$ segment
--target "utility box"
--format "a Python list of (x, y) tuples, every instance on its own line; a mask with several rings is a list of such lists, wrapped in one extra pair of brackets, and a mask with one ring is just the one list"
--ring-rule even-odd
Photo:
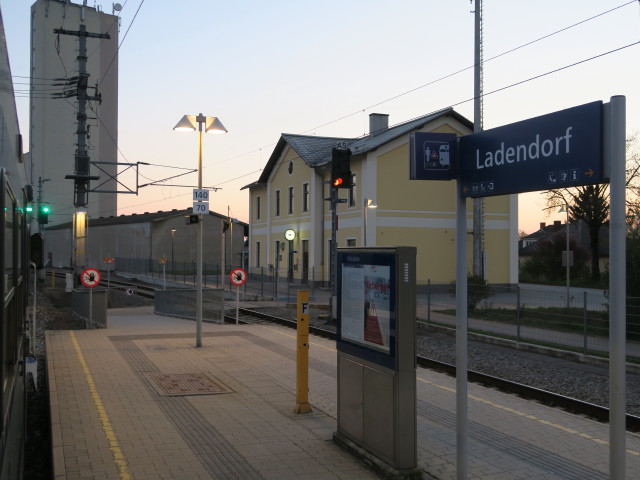
[(65, 292), (72, 292), (74, 289), (74, 274), (72, 273), (68, 273), (66, 274), (65, 275)]
[(416, 247), (370, 248), (338, 248), (337, 282), (338, 428), (333, 441), (365, 457), (369, 464), (377, 468), (388, 478), (421, 478), (421, 470), (417, 468), (416, 371)]

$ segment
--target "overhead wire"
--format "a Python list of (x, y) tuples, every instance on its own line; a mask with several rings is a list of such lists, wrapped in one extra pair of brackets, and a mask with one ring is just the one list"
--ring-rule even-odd
[[(423, 84), (401, 93), (392, 96), (353, 112), (300, 132), (304, 134), (328, 126), (407, 95), (450, 78), (474, 68), (476, 65), (471, 65)], [(491, 95), (576, 66), (617, 52), (639, 44), (640, 40), (572, 63), (484, 93), (483, 96)], [(483, 64), (491, 61), (546, 39), (580, 25), (613, 12), (626, 6), (636, 3), (640, 4), (640, 0), (632, 0), (587, 18), (543, 36), (510, 49), (484, 60)], [(145, 0), (141, 0), (136, 12), (123, 37), (114, 56), (100, 79), (98, 83), (102, 82), (106, 74), (117, 57), (118, 52), (137, 17), (137, 16)], [(272, 143), (266, 146), (216, 162), (209, 165), (215, 165), (227, 162), (256, 152), (276, 144)], [(231, 182), (258, 172), (263, 169), (258, 170), (218, 183), (218, 185)], [(66, 76), (69, 76), (59, 51), (59, 36), (58, 34), (56, 50), (61, 61)], [(457, 106), (475, 100), (471, 97), (448, 106)], [(111, 140), (117, 144), (111, 135), (103, 124)], [(123, 153), (118, 146), (119, 153), (125, 157)], [(97, 112), (96, 113), (98, 120), (102, 123)], [(26, 77), (13, 76), (19, 78), (30, 78)]]
[[(389, 102), (410, 94), (427, 87), (448, 79), (465, 72), (473, 69), (477, 65), (473, 64), (440, 77), (401, 93), (385, 99), (332, 120), (300, 132), (303, 134), (320, 129), (362, 113)], [(483, 60), (483, 65), (491, 61), (521, 49), (585, 23), (610, 13), (634, 3), (640, 3), (640, 0), (631, 0), (623, 4), (589, 17), (533, 40), (517, 46)], [(215, 165), (227, 162), (258, 151), (255, 149), (248, 152), (226, 159), (210, 164)], [(468, 100), (455, 104), (457, 105), (464, 103)], [(271, 143), (269, 146), (276, 145)]]
[[(604, 52), (558, 68), (554, 69), (548, 71), (508, 85), (483, 93), (483, 97), (484, 97), (512, 88), (544, 77), (579, 65), (634, 46), (640, 44), (640, 40), (626, 45)], [(475, 97), (471, 97), (446, 106), (449, 107), (455, 107), (475, 100)], [(396, 126), (416, 120), (421, 117), (416, 117), (390, 126), (389, 128), (393, 128)], [(282, 164), (291, 160), (290, 158), (279, 162), (276, 165)], [(301, 157), (297, 157), (292, 160), (298, 159)], [(439, 109), (433, 110), (438, 112)]]
[[(124, 42), (131, 28), (132, 27), (145, 0), (141, 0), (141, 1), (130, 23), (111, 60), (109, 64), (105, 70), (102, 76), (99, 80), (97, 85), (101, 84), (112, 65), (119, 53), (120, 49)], [(126, 1), (125, 4), (126, 6)]]

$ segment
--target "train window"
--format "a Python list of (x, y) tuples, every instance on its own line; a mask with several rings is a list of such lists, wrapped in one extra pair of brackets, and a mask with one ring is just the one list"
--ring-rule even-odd
[(4, 296), (6, 296), (13, 286), (14, 282), (14, 221), (15, 203), (8, 188), (4, 191), (4, 223), (3, 221), (4, 229), (4, 273), (4, 283), (5, 287)]
[(23, 270), (23, 250), (24, 246), (22, 241), (18, 240), (23, 237), (23, 215), (20, 210), (16, 210), (16, 214), (15, 216), (16, 222), (14, 230), (14, 242), (15, 248), (14, 257), (17, 262), (17, 268), (16, 272), (18, 276), (18, 284), (22, 278)]
[(21, 354), (21, 346), (25, 300), (23, 289), (27, 282), (16, 283), (16, 257), (23, 249), (18, 246), (23, 238), (21, 213), (17, 210), (18, 203), (4, 177), (0, 183), (4, 191), (0, 195), (2, 200), (1, 235), (3, 245), (2, 250), (4, 255), (1, 261), (3, 278), (4, 292), (2, 310), (1, 332), (2, 382), (2, 410), (3, 418), (7, 418), (8, 409), (11, 404), (10, 400), (12, 396), (16, 379), (16, 371), (18, 358)]

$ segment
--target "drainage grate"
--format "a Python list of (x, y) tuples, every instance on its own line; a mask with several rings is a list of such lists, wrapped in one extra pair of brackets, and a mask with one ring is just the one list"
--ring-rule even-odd
[(157, 390), (159, 394), (164, 395), (176, 396), (193, 395), (203, 395), (227, 393), (232, 391), (220, 382), (214, 380), (206, 374), (200, 373), (168, 374), (161, 374), (156, 373), (152, 374), (148, 374)]

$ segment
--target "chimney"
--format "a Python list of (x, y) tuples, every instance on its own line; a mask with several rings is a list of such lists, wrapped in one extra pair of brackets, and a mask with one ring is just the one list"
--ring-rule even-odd
[(544, 222), (540, 222), (540, 230), (544, 230), (545, 226), (546, 228), (546, 223)]
[(372, 137), (378, 135), (382, 133), (388, 129), (388, 114), (372, 113), (369, 117), (370, 136)]
[(555, 220), (554, 223), (554, 230), (559, 230), (561, 228), (562, 222), (559, 220)]

